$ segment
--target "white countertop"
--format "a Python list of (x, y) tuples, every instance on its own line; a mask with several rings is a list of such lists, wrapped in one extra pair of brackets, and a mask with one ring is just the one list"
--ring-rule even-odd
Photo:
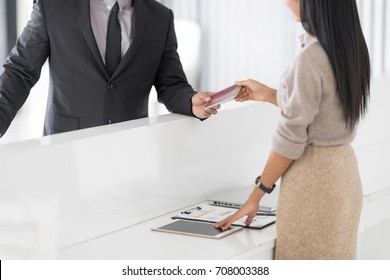
[[(278, 118), (279, 111), (268, 104), (255, 103), (244, 107), (224, 111), (204, 122), (186, 116), (170, 115), (65, 133), (17, 143), (0, 145), (0, 224), (3, 228), (0, 240), (0, 257), (8, 258), (119, 259), (176, 259), (272, 258), (272, 250), (275, 240), (275, 225), (261, 231), (245, 230), (219, 240), (214, 240), (154, 232), (149, 228), (169, 222), (171, 214), (190, 205), (204, 201), (210, 194), (228, 189), (248, 186), (261, 171), (268, 157), (271, 140)], [(354, 144), (362, 177), (365, 199), (365, 210), (362, 217), (361, 230), (389, 218), (389, 183), (387, 174), (390, 170), (390, 134), (387, 113), (389, 78), (375, 82), (370, 115), (362, 124)]]

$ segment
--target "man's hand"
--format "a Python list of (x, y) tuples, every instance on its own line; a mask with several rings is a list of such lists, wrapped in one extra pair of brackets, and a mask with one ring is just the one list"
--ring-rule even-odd
[(207, 103), (211, 100), (210, 96), (214, 93), (208, 92), (197, 92), (192, 98), (192, 112), (196, 117), (200, 119), (204, 119), (216, 114), (217, 114), (217, 111), (220, 107), (220, 105), (210, 108), (206, 110), (205, 107)]

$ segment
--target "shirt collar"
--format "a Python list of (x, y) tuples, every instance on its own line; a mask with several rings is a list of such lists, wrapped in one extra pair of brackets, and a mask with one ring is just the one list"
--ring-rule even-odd
[(112, 8), (116, 1), (117, 2), (118, 2), (120, 10), (122, 10), (132, 6), (133, 4), (133, 0), (100, 0), (103, 1), (105, 6), (108, 11), (111, 11)]
[(299, 36), (299, 41), (301, 45), (301, 48), (312, 44), (318, 42), (318, 41), (317, 37), (315, 37), (305, 32), (305, 33)]

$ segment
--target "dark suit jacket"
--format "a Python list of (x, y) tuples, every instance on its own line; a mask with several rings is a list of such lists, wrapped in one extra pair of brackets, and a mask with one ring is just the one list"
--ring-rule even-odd
[(5, 70), (0, 79), (0, 134), (4, 134), (16, 114), (27, 98), (30, 90), (39, 78), (42, 65), (49, 57), (50, 71), (50, 85), (44, 129), (44, 134), (51, 134), (141, 118), (148, 116), (148, 100), (152, 84), (157, 88), (159, 101), (164, 103), (171, 112), (191, 115), (190, 100), (194, 93), (185, 76), (177, 52), (177, 43), (173, 23), (173, 15), (171, 11), (154, 0), (134, 0), (134, 35), (132, 44), (111, 78), (107, 74), (93, 34), (91, 25), (89, 0), (35, 0), (31, 19), (22, 33), (4, 65)]

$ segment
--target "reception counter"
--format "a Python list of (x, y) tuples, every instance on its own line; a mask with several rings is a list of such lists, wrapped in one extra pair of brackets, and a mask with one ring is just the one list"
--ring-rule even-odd
[[(271, 105), (255, 103), (244, 106), (237, 104), (236, 108), (223, 111), (204, 122), (192, 118), (173, 114), (55, 135), (17, 143), (0, 145), (0, 257), (4, 259), (254, 259), (272, 259), (276, 236), (275, 225), (259, 231), (245, 229), (219, 240), (201, 238), (156, 232), (149, 229), (169, 222), (171, 216), (206, 199), (212, 194), (229, 189), (248, 186), (261, 171), (268, 157), (272, 135), (278, 119), (278, 110)], [(390, 169), (390, 132), (385, 119), (388, 99), (385, 93), (390, 88), (388, 79), (378, 79), (373, 86), (372, 110), (362, 125), (354, 145), (356, 150), (364, 188), (364, 206), (360, 227), (359, 258), (375, 258), (375, 253), (379, 252), (377, 256), (390, 258), (373, 247), (372, 242), (380, 240), (388, 228), (390, 217), (390, 184), (386, 176)]]

